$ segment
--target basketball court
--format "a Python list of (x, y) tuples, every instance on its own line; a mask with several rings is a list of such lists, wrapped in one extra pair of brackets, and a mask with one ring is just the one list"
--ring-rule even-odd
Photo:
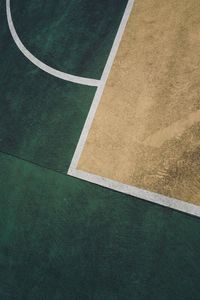
[[(194, 0), (189, 3), (182, 3), (169, 1), (164, 5), (155, 0), (149, 1), (139, 1), (135, 5), (133, 0), (128, 1), (108, 55), (99, 78), (81, 76), (62, 71), (44, 62), (33, 54), (24, 44), (16, 30), (12, 15), (10, 0), (6, 0), (6, 11), (8, 26), (13, 39), (20, 52), (34, 65), (49, 75), (67, 82), (83, 86), (97, 88), (85, 125), (70, 167), (68, 174), (125, 193), (166, 206), (199, 216), (200, 192), (200, 180), (198, 172), (200, 163), (199, 146), (199, 123), (200, 119), (199, 100), (199, 72), (197, 66), (199, 62), (199, 46), (198, 21), (199, 3)], [(171, 12), (170, 17), (163, 24), (163, 18)], [(191, 14), (194, 9), (195, 13)]]
[[(157, 203), (194, 214), (199, 216), (200, 192), (200, 179), (199, 175), (200, 161), (200, 143), (199, 127), (200, 123), (199, 80), (199, 71), (197, 67), (200, 63), (199, 52), (200, 35), (197, 27), (199, 14), (199, 1), (181, 2), (168, 1), (164, 5), (159, 1), (139, 1), (133, 7), (134, 1), (129, 1), (101, 80), (102, 83), (98, 89), (70, 169), (69, 174), (73, 175), (110, 188)], [(163, 24), (163, 19), (167, 14), (171, 16)]]
[(0, 170), (0, 223), (1, 227), (0, 250), (0, 265), (3, 271), (0, 275), (0, 299), (6, 299), (44, 299), (88, 299), (183, 300), (197, 300), (199, 296), (199, 266), (200, 168), (200, 55), (200, 3), (196, 0), (187, 1), (131, 0), (109, 0), (105, 1), (75, 0), (44, 1), (0, 0)]

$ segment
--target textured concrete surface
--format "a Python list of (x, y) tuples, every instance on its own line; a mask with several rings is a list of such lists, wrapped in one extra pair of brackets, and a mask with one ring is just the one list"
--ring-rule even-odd
[(200, 7), (198, 0), (186, 1), (181, 1), (137, 0), (126, 28), (106, 86), (96, 114), (83, 152), (79, 163), (78, 169), (150, 191), (197, 204), (200, 204), (200, 102), (199, 98), (200, 92), (200, 73), (199, 69), (200, 59), (199, 53), (200, 47), (200, 23), (199, 19)]

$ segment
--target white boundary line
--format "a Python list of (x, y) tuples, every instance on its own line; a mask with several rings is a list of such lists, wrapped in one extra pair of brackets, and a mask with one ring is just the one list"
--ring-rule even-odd
[(133, 7), (134, 0), (129, 0), (123, 17), (120, 25), (108, 59), (102, 75), (101, 82), (97, 89), (95, 96), (83, 129), (78, 143), (72, 160), (67, 174), (83, 180), (94, 183), (107, 188), (146, 200), (167, 207), (196, 216), (200, 217), (200, 206), (196, 205), (180, 200), (155, 193), (145, 190), (103, 177), (76, 169), (85, 143), (90, 129), (99, 103), (109, 74), (115, 57), (122, 37), (124, 31), (129, 17)]
[(10, 4), (10, 0), (6, 0), (6, 8), (7, 20), (10, 32), (16, 44), (19, 49), (29, 61), (30, 61), (39, 68), (47, 73), (48, 73), (58, 78), (75, 83), (76, 83), (89, 86), (97, 86), (100, 84), (100, 80), (93, 79), (89, 78), (81, 77), (62, 72), (51, 67), (42, 62), (29, 52), (29, 50), (24, 46), (19, 37), (14, 26), (12, 18)]
[(120, 182), (103, 177), (96, 175), (83, 171), (75, 169), (69, 169), (68, 174), (72, 176), (86, 181), (91, 182), (110, 189), (129, 195), (157, 204), (167, 207), (186, 213), (196, 216), (200, 217), (200, 206), (195, 205), (184, 201), (173, 198), (168, 197), (163, 195), (145, 190), (132, 186), (124, 184)]
[(44, 71), (54, 76), (67, 81), (90, 86), (98, 86), (93, 102), (86, 121), (69, 169), (67, 174), (105, 187), (113, 190), (137, 197), (158, 204), (184, 212), (193, 215), (200, 217), (200, 206), (192, 204), (176, 199), (168, 197), (132, 186), (93, 174), (82, 171), (76, 169), (79, 160), (90, 129), (99, 103), (116, 54), (125, 28), (135, 0), (129, 0), (112, 48), (101, 78), (101, 80), (86, 78), (73, 75), (59, 71), (45, 64), (39, 60), (28, 51), (21, 41), (15, 29), (12, 19), (10, 4), (10, 0), (6, 0), (6, 9), (8, 25), (12, 36), (19, 49), (31, 62)]
[(108, 77), (116, 55), (122, 36), (124, 31), (134, 3), (134, 0), (129, 0), (126, 8), (120, 25), (116, 36), (106, 64), (101, 78), (101, 82), (97, 89), (96, 93), (89, 112), (84, 126), (78, 143), (71, 163), (70, 168), (75, 170), (77, 166), (80, 157), (85, 143), (90, 129), (99, 103), (105, 87), (106, 82)]

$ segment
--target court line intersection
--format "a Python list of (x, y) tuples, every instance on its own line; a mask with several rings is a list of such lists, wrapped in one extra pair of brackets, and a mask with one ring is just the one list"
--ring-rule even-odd
[(200, 206), (193, 204), (177, 199), (169, 197), (142, 189), (100, 176), (77, 169), (77, 166), (85, 144), (97, 109), (102, 95), (112, 66), (124, 31), (128, 20), (133, 8), (134, 0), (129, 0), (122, 19), (108, 59), (102, 75), (101, 82), (97, 89), (96, 93), (83, 129), (78, 143), (70, 166), (68, 170), (68, 175), (90, 182), (94, 183), (107, 188), (130, 195), (140, 198), (144, 200), (177, 210), (186, 213), (196, 216), (200, 217)]
[(32, 54), (29, 51), (22, 43), (17, 33), (13, 23), (10, 5), (10, 0), (6, 0), (6, 11), (8, 24), (10, 32), (17, 46), (27, 59), (39, 68), (48, 73), (58, 78), (75, 83), (90, 86), (96, 86), (97, 88), (96, 93), (94, 98), (84, 126), (78, 143), (67, 174), (74, 177), (94, 183), (107, 188), (143, 199), (148, 201), (168, 207), (193, 215), (200, 217), (200, 206), (189, 203), (173, 198), (167, 197), (163, 195), (155, 193), (132, 186), (113, 180), (76, 169), (85, 144), (97, 109), (107, 81), (110, 72), (124, 31), (130, 15), (132, 11), (134, 3), (134, 0), (129, 0), (128, 2), (110, 53), (101, 78), (100, 80), (76, 76), (68, 73), (62, 72), (51, 67), (39, 60)]

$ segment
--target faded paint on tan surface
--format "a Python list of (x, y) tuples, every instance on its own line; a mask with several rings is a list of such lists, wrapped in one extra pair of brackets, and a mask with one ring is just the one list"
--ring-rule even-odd
[(130, 17), (96, 114), (78, 165), (78, 169), (151, 191), (197, 204), (200, 204), (200, 16), (200, 0), (181, 1), (177, 0), (137, 0)]

